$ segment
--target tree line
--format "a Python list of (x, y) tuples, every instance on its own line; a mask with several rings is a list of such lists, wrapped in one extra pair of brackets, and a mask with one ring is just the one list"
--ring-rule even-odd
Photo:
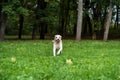
[(60, 34), (64, 36), (71, 36), (75, 37), (76, 35), (76, 40), (81, 40), (81, 38), (101, 39), (103, 39), (105, 42), (108, 38), (109, 30), (114, 29), (112, 30), (117, 31), (119, 30), (120, 16), (120, 0), (32, 0), (1, 0), (0, 3), (0, 41), (4, 40), (5, 35), (18, 35), (18, 39), (22, 39), (22, 35), (31, 35), (31, 39), (35, 40), (38, 35), (40, 39), (45, 39), (45, 36), (49, 35)]

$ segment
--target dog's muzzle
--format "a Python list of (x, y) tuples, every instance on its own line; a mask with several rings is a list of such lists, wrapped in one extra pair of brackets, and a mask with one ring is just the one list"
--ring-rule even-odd
[(56, 43), (57, 43), (61, 42), (60, 41), (58, 38), (56, 41), (55, 39)]

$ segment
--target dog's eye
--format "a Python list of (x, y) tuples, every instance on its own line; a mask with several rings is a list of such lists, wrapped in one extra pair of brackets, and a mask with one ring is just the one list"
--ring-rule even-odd
[(55, 38), (57, 38), (56, 36)]

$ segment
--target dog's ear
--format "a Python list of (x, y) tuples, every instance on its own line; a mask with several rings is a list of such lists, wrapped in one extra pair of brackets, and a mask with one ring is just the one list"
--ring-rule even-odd
[(57, 35), (54, 35), (54, 39), (55, 39)]
[(54, 37), (56, 36), (55, 34)]
[(60, 36), (62, 40), (62, 36), (60, 34)]

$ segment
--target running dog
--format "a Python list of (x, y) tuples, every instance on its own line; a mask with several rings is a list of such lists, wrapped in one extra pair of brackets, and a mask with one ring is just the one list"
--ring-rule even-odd
[[(62, 51), (62, 36), (61, 35), (56, 35), (54, 36), (54, 40), (52, 41), (53, 42), (53, 56), (56, 56), (56, 53), (59, 55), (61, 52)], [(57, 50), (58, 50), (58, 51)], [(57, 51), (57, 52), (56, 51)]]

